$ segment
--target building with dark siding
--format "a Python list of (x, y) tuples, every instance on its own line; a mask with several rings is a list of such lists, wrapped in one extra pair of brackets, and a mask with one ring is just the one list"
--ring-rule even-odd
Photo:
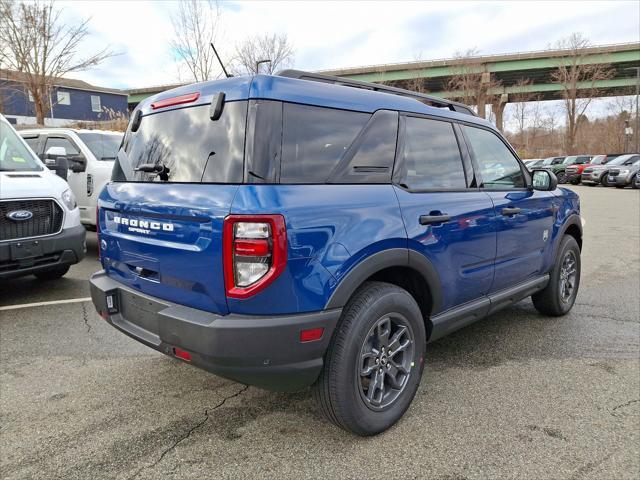
[[(128, 114), (127, 104), (128, 94), (124, 91), (93, 86), (83, 81), (64, 78), (52, 78), (51, 83), (51, 89), (50, 110), (45, 119), (45, 126), (61, 126), (80, 121), (86, 122), (108, 120), (115, 116)], [(34, 104), (25, 84), (24, 73), (0, 69), (0, 112), (12, 123), (18, 125), (36, 125), (36, 118)]]

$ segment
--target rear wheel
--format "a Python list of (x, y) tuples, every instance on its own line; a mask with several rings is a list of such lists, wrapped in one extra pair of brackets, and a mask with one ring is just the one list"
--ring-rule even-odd
[(50, 270), (39, 272), (34, 274), (38, 279), (46, 281), (50, 280), (54, 280), (62, 277), (69, 271), (70, 267), (68, 266), (64, 266), (62, 267), (57, 267)]
[(580, 182), (580, 180), (578, 179), (574, 179), (569, 182), (573, 185), (578, 185)]
[(408, 408), (417, 390), (422, 374), (426, 335), (422, 314), (416, 302), (408, 292), (394, 285), (380, 282), (366, 282), (354, 295), (347, 304), (326, 355), (324, 368), (313, 389), (315, 398), (323, 414), (336, 425), (355, 434), (364, 436), (375, 435), (387, 429), (399, 420)]
[(579, 246), (575, 238), (569, 235), (565, 235), (561, 242), (553, 269), (551, 270), (549, 282), (545, 288), (532, 296), (533, 303), (536, 309), (541, 313), (551, 316), (562, 316), (569, 312), (575, 302), (579, 286), (581, 269), (580, 250)]

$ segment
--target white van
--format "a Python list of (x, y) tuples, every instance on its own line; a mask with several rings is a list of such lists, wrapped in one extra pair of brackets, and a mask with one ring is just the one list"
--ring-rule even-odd
[(42, 128), (38, 129), (23, 130), (19, 132), (39, 158), (46, 163), (60, 156), (66, 156), (69, 167), (67, 180), (77, 199), (80, 211), (81, 223), (91, 229), (95, 228), (96, 199), (105, 184), (110, 180), (115, 158), (123, 136), (122, 132), (60, 128)]
[[(0, 113), (0, 280), (31, 274), (45, 280), (58, 278), (66, 274), (72, 264), (78, 263), (85, 256), (86, 248), (85, 239), (86, 231), (80, 222), (80, 214), (74, 194), (65, 180), (46, 167), (35, 155)], [(52, 166), (65, 175), (67, 166), (66, 158), (52, 159)]]

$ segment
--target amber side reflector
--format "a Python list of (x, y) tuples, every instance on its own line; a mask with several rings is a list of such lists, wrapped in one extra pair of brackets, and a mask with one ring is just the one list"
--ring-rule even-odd
[(198, 91), (193, 93), (187, 94), (169, 98), (157, 101), (151, 104), (151, 108), (155, 110), (155, 109), (164, 108), (170, 106), (194, 102), (199, 98), (200, 94)]

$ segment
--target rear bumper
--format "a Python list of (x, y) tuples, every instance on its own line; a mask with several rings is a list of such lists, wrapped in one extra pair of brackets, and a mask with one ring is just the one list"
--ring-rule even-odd
[[(284, 316), (256, 316), (232, 315), (222, 316), (177, 304), (143, 294), (114, 280), (101, 271), (93, 275), (90, 280), (92, 301), (98, 311), (112, 325), (129, 336), (152, 348), (173, 357), (175, 347), (187, 351), (191, 356), (190, 363), (218, 375), (240, 382), (272, 390), (295, 391), (311, 385), (317, 378), (322, 368), (324, 355), (341, 313), (340, 309)], [(324, 333), (320, 340), (302, 343), (299, 338), (301, 330), (324, 327)], [(107, 295), (115, 297), (116, 303), (108, 314)]]
[[(86, 251), (86, 245), (85, 241), (86, 231), (82, 225), (62, 230), (59, 234), (45, 237), (40, 237), (24, 240), (14, 240), (0, 243), (0, 279), (12, 278), (41, 272), (78, 263), (84, 258)], [(28, 258), (16, 259), (12, 257), (12, 245), (23, 244), (36, 244), (43, 254)]]

